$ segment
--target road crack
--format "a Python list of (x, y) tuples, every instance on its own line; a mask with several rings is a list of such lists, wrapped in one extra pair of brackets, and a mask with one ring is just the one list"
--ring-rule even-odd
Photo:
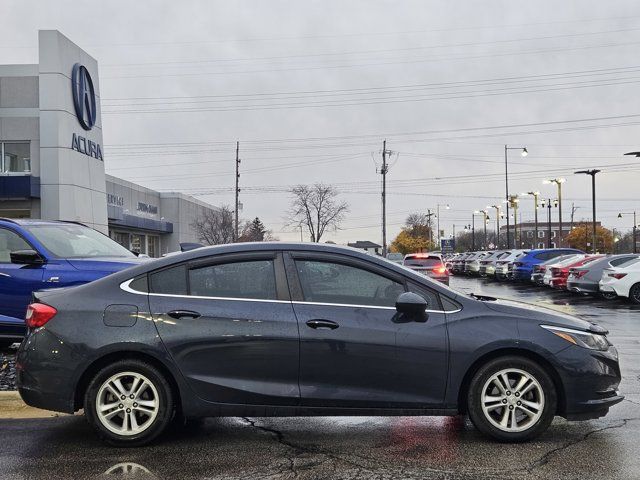
[(294, 456), (287, 456), (289, 463), (289, 469), (296, 479), (299, 473), (298, 468), (295, 463), (297, 456), (301, 454), (316, 455), (321, 455), (334, 461), (346, 464), (360, 471), (371, 471), (368, 467), (344, 458), (340, 456), (330, 453), (318, 448), (312, 448), (294, 443), (286, 439), (283, 433), (276, 429), (257, 424), (257, 422), (248, 417), (239, 417), (251, 427), (271, 435), (275, 438), (277, 442), (293, 450)]
[(619, 423), (612, 425), (608, 425), (588, 432), (578, 439), (568, 442), (558, 447), (548, 451), (537, 460), (531, 463), (525, 468), (512, 471), (511, 473), (515, 473), (524, 471), (530, 474), (535, 474), (534, 470), (547, 464), (548, 464), (551, 458), (558, 453), (583, 442), (593, 435), (607, 430), (625, 427), (630, 421), (635, 421), (640, 420), (639, 418), (628, 418), (624, 419), (618, 420)]

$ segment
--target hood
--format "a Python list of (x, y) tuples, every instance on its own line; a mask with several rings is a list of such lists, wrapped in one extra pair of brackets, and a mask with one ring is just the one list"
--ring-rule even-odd
[(606, 333), (605, 329), (596, 324), (588, 322), (579, 318), (553, 309), (510, 300), (498, 299), (486, 300), (491, 297), (484, 297), (483, 304), (490, 309), (505, 314), (539, 323), (559, 326), (597, 333)]
[(66, 259), (76, 270), (110, 273), (114, 273), (150, 260), (149, 258), (131, 257), (92, 257), (88, 258), (80, 258)]

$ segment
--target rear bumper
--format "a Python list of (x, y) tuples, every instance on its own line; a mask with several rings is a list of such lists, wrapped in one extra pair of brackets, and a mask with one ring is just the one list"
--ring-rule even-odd
[(599, 290), (598, 284), (593, 283), (581, 282), (577, 282), (567, 281), (567, 290), (578, 293), (598, 294)]
[(512, 278), (515, 280), (529, 280), (533, 271), (529, 269), (515, 268), (512, 271)]
[[(18, 349), (16, 360), (16, 383), (19, 393), (26, 404), (38, 408), (68, 413), (74, 413), (74, 386), (71, 380), (74, 376), (68, 365), (65, 361), (75, 357), (69, 348), (44, 329), (34, 332), (27, 336)], [(49, 354), (53, 351), (57, 351), (58, 355), (55, 359)]]

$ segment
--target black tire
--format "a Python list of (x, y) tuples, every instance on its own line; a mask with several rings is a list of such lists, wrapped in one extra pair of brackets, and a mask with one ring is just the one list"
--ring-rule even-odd
[(600, 295), (603, 299), (608, 300), (614, 300), (618, 298), (617, 294), (614, 292), (600, 292)]
[[(490, 361), (481, 367), (473, 377), (469, 387), (467, 409), (471, 420), (477, 429), (483, 433), (501, 442), (524, 442), (536, 437), (543, 433), (550, 425), (555, 415), (557, 406), (557, 394), (553, 381), (547, 372), (538, 364), (524, 357), (512, 356), (505, 356)], [(540, 386), (544, 397), (544, 404), (539, 418), (525, 429), (520, 431), (506, 431), (495, 426), (483, 411), (482, 400), (483, 389), (492, 376), (505, 369), (516, 369), (525, 372), (536, 380)], [(505, 410), (496, 409), (494, 415), (500, 417)], [(508, 391), (510, 400), (518, 400), (513, 397), (516, 393)], [(501, 408), (508, 409), (507, 405)], [(518, 411), (518, 407), (513, 407)]]
[(629, 299), (632, 303), (636, 304), (640, 304), (640, 283), (636, 283), (630, 288), (629, 295)]
[[(90, 382), (84, 397), (84, 407), (85, 417), (101, 439), (111, 445), (121, 447), (137, 447), (147, 444), (153, 440), (167, 428), (173, 418), (175, 407), (172, 389), (167, 379), (158, 369), (146, 362), (133, 359), (128, 359), (115, 362), (101, 369)], [(115, 433), (108, 429), (97, 416), (97, 398), (103, 384), (113, 376), (125, 372), (131, 372), (142, 375), (149, 381), (157, 393), (157, 399), (158, 405), (155, 417), (144, 430), (139, 433), (124, 435)]]

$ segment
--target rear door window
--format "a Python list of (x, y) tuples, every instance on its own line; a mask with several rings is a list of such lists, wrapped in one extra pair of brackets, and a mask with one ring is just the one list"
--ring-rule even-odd
[(190, 295), (197, 296), (251, 299), (277, 300), (275, 273), (273, 260), (256, 260), (254, 261), (241, 261), (191, 268), (188, 272)]

